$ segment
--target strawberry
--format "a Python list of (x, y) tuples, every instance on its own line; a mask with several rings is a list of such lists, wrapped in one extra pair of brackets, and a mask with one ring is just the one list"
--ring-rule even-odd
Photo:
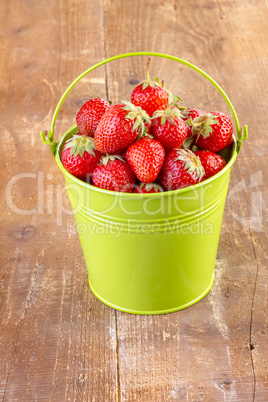
[(225, 114), (217, 111), (206, 114), (200, 116), (196, 118), (192, 121), (192, 131), (193, 135), (196, 135), (196, 145), (201, 149), (205, 149), (213, 152), (217, 152), (225, 148), (230, 144), (232, 140), (233, 128), (232, 123), (229, 117)]
[(165, 190), (174, 190), (179, 189), (193, 185), (201, 181), (204, 175), (204, 169), (199, 158), (190, 150), (177, 149), (173, 150), (167, 155), (160, 174), (160, 180), (161, 184)]
[(180, 112), (179, 109), (171, 106), (169, 106), (166, 110), (156, 111), (152, 117), (153, 121), (151, 129), (151, 132), (155, 139), (161, 142), (166, 152), (167, 153), (176, 148), (180, 148), (187, 136), (187, 126), (180, 116)]
[(226, 161), (219, 155), (213, 152), (205, 150), (201, 150), (203, 151), (196, 151), (194, 155), (198, 156), (201, 162), (205, 172), (205, 175), (203, 179), (204, 180), (214, 175), (224, 168), (226, 164)]
[(76, 116), (76, 121), (79, 131), (81, 135), (86, 135), (94, 137), (95, 132), (98, 124), (104, 114), (106, 110), (110, 108), (110, 103), (103, 99), (99, 98), (95, 98), (90, 100), (84, 104), (80, 109)]
[(168, 107), (169, 99), (169, 95), (165, 88), (160, 85), (158, 78), (151, 81), (149, 75), (149, 68), (150, 58), (147, 64), (147, 79), (136, 86), (132, 92), (131, 97), (131, 101), (134, 105), (139, 106), (148, 113), (151, 117), (156, 110), (163, 110)]
[(104, 153), (112, 154), (119, 153), (129, 146), (138, 136), (146, 132), (151, 123), (150, 119), (147, 113), (139, 107), (137, 107), (129, 102), (126, 101), (121, 104), (117, 104), (108, 109), (100, 121), (95, 133), (95, 144), (98, 150)]
[(85, 180), (93, 171), (99, 162), (103, 155), (96, 148), (93, 138), (83, 135), (75, 135), (66, 142), (63, 148), (61, 159), (64, 167), (72, 174), (81, 180)]
[(101, 162), (94, 170), (92, 179), (93, 183), (96, 187), (113, 191), (124, 192), (128, 193), (132, 192), (136, 179), (134, 174), (130, 167), (126, 161), (122, 156), (118, 155), (108, 155), (102, 157)]
[(150, 183), (154, 181), (158, 175), (160, 171), (164, 161), (165, 156), (165, 152), (163, 147), (160, 142), (153, 138), (149, 138), (148, 136), (144, 136), (136, 142), (129, 146), (127, 153), (127, 160), (130, 166), (139, 180), (144, 183)]
[(134, 193), (156, 193), (163, 192), (163, 188), (158, 184), (154, 183), (138, 183), (140, 184), (136, 186), (134, 190)]
[(195, 108), (190, 108), (188, 107), (184, 109), (180, 109), (182, 119), (186, 122), (186, 124), (188, 127), (187, 137), (192, 137), (191, 121), (200, 116), (205, 114), (204, 112), (200, 110)]

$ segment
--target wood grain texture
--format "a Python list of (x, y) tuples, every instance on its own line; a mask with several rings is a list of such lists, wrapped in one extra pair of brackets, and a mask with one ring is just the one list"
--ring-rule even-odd
[[(5, 401), (196, 401), (268, 401), (268, 355), (267, 234), (268, 202), (267, 139), (265, 118), (267, 113), (268, 7), (265, 0), (216, 0), (210, 1), (126, 0), (6, 1), (1, 2), (0, 122), (1, 130), (0, 210), (3, 223), (0, 228), (1, 249), (0, 282), (0, 398)], [(55, 106), (67, 86), (84, 70), (102, 59), (122, 53), (147, 50), (172, 54), (195, 64), (212, 76), (228, 94), (237, 112), (241, 125), (249, 124), (249, 135), (233, 168), (227, 199), (215, 272), (216, 278), (212, 290), (203, 300), (186, 310), (162, 316), (135, 316), (113, 310), (98, 301), (89, 289), (85, 264), (64, 187), (63, 178), (52, 159), (49, 150), (40, 140), (39, 131), (49, 128)], [(57, 139), (74, 121), (74, 116), (84, 101), (94, 96), (107, 97), (114, 102), (129, 98), (134, 83), (144, 78), (146, 57), (118, 61), (96, 70), (77, 85), (65, 101), (56, 125)], [(166, 86), (182, 97), (186, 105), (195, 105), (208, 111), (219, 109), (229, 111), (221, 98), (210, 84), (193, 72), (170, 61), (152, 58), (151, 75), (165, 79)]]
[[(266, 215), (261, 205), (251, 205), (256, 195), (256, 202), (261, 202), (255, 191), (264, 191), (265, 169), (263, 135), (256, 145), (253, 137), (244, 145), (242, 155), (235, 166), (230, 187), (240, 186), (243, 191), (231, 197), (226, 207), (217, 263), (215, 284), (207, 297), (199, 303), (189, 309), (163, 317), (153, 317), (133, 318), (117, 311), (119, 327), (119, 357), (121, 400), (210, 400), (266, 400), (268, 396), (266, 362), (267, 360), (267, 323), (264, 319), (267, 315), (267, 255), (256, 252), (256, 238), (267, 242), (264, 229)], [(258, 114), (264, 112), (265, 106), (261, 82), (252, 79), (256, 74), (250, 66), (252, 61), (257, 71), (256, 56), (260, 60), (264, 47), (257, 47), (251, 54), (249, 47), (257, 36), (252, 20), (258, 20), (260, 29), (267, 33), (265, 22), (268, 7), (259, 7), (259, 3), (248, 2), (246, 8), (243, 2), (186, 2), (147, 2), (141, 17), (140, 8), (131, 7), (130, 1), (125, 1), (123, 6), (116, 9), (113, 20), (110, 13), (106, 25), (107, 33), (111, 31), (116, 19), (123, 22), (118, 28), (116, 53), (111, 38), (106, 43), (108, 55), (135, 49), (144, 50), (148, 49), (177, 55), (197, 65), (213, 76), (227, 92), (239, 113), (240, 120), (253, 128), (253, 136), (265, 129), (252, 120), (246, 93), (257, 102)], [(169, 61), (157, 60), (155, 64), (158, 75), (190, 105), (194, 104), (209, 110), (224, 109), (223, 103), (212, 86), (201, 81), (199, 77), (180, 68), (175, 68)], [(139, 82), (144, 73), (140, 68), (146, 63), (125, 61), (119, 65), (108, 66), (109, 97), (117, 102), (124, 93), (127, 77), (134, 76)], [(130, 38), (127, 46), (123, 34), (125, 21), (130, 20), (130, 9), (133, 16), (131, 24), (135, 24), (136, 35)], [(263, 213), (262, 218), (253, 213), (255, 208)], [(261, 173), (263, 182), (255, 186), (254, 179), (258, 181)], [(137, 33), (143, 37), (142, 43), (136, 41)], [(237, 29), (237, 16), (239, 16), (241, 31)], [(245, 175), (250, 175), (242, 186)], [(264, 227), (258, 227), (260, 218)], [(121, 77), (119, 85), (115, 76)], [(267, 199), (267, 195), (262, 194), (262, 200)], [(259, 156), (259, 145), (263, 150)], [(135, 345), (137, 337), (140, 347)], [(259, 303), (261, 298), (264, 302), (264, 306)], [(255, 337), (259, 346), (255, 347)], [(150, 32), (156, 33), (151, 38)], [(236, 222), (234, 216), (241, 221)]]
[[(39, 131), (49, 128), (55, 106), (64, 90), (75, 77), (92, 64), (104, 58), (104, 47), (103, 12), (97, 1), (84, 2), (81, 9), (76, 1), (56, 2), (15, 1), (1, 3), (1, 25), (3, 29), (1, 72), (1, 129), (2, 135), (1, 170), (1, 215), (5, 217), (5, 224), (1, 226), (1, 280), (0, 284), (1, 312), (0, 399), (5, 401), (64, 400), (116, 401), (118, 392), (115, 323), (114, 311), (97, 301), (89, 290), (87, 276), (78, 237), (67, 233), (68, 220), (72, 217), (62, 212), (61, 204), (70, 210), (61, 175), (56, 168), (49, 151), (40, 141)], [(74, 110), (78, 110), (85, 96), (99, 95), (106, 97), (105, 79), (96, 72), (95, 81), (84, 83), (67, 99), (56, 127), (57, 135), (74, 122)], [(5, 190), (14, 176), (17, 181), (12, 184), (5, 200)], [(88, 25), (88, 17), (91, 15), (96, 16)], [(27, 215), (28, 209), (36, 209)], [(98, 33), (99, 41), (94, 40)]]

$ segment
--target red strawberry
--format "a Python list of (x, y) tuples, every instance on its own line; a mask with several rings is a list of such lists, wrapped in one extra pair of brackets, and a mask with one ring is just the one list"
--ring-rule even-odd
[(127, 153), (127, 160), (130, 166), (139, 180), (144, 183), (150, 183), (154, 181), (158, 175), (163, 164), (165, 156), (165, 152), (163, 147), (160, 142), (153, 138), (148, 138), (150, 137), (146, 136), (140, 139), (136, 142), (129, 146)]
[(205, 150), (201, 150), (203, 151), (197, 151), (196, 150), (195, 155), (199, 157), (200, 160), (205, 171), (205, 175), (203, 179), (204, 180), (214, 175), (224, 168), (226, 164), (225, 160), (219, 155), (213, 152)]
[(154, 183), (141, 183), (135, 187), (134, 192), (135, 193), (156, 193), (163, 192), (163, 188), (158, 184)]
[(99, 162), (103, 155), (96, 148), (93, 138), (83, 135), (75, 135), (66, 142), (63, 148), (61, 159), (64, 167), (72, 174), (82, 180), (85, 180), (93, 171)]
[(169, 101), (169, 97), (168, 93), (164, 87), (160, 85), (158, 79), (150, 80), (149, 73), (149, 68), (150, 58), (147, 64), (147, 79), (141, 83), (136, 86), (132, 92), (131, 101), (134, 105), (139, 106), (149, 114), (151, 117), (156, 110), (163, 110), (167, 108)]
[(113, 191), (124, 192), (131, 193), (133, 189), (136, 179), (134, 174), (130, 167), (126, 161), (122, 156), (118, 155), (107, 155), (102, 158), (100, 163), (94, 170), (92, 179), (93, 183), (96, 187)]
[(156, 111), (153, 116), (153, 121), (151, 129), (152, 134), (154, 138), (161, 142), (166, 152), (167, 153), (176, 148), (180, 148), (187, 136), (187, 126), (180, 116), (180, 111), (176, 107), (169, 106), (166, 110), (160, 111)]
[(150, 119), (147, 113), (139, 107), (137, 107), (129, 102), (124, 101), (123, 104), (118, 104), (113, 106), (105, 112), (95, 132), (95, 143), (98, 150), (104, 153), (119, 153), (127, 147), (137, 138), (139, 134), (141, 135), (146, 132), (151, 123)]
[(166, 157), (165, 161), (160, 174), (160, 181), (162, 185), (165, 190), (174, 190), (179, 189), (193, 185), (201, 181), (204, 174), (204, 169), (199, 158), (190, 150), (176, 149), (170, 152)]
[(182, 119), (185, 121), (188, 127), (187, 137), (192, 137), (191, 121), (192, 121), (196, 118), (202, 115), (204, 115), (204, 112), (200, 110), (195, 108), (190, 108), (188, 107), (184, 109), (180, 109)]
[(94, 137), (95, 131), (99, 122), (106, 111), (108, 109), (111, 107), (109, 102), (103, 99), (99, 98), (95, 98), (90, 100), (83, 105), (76, 116), (76, 122), (79, 129), (80, 134), (89, 136)]
[(216, 111), (208, 114), (203, 115), (194, 119), (192, 123), (192, 133), (197, 136), (196, 145), (201, 149), (205, 149), (213, 152), (217, 152), (225, 148), (230, 144), (232, 140), (233, 128), (232, 123), (229, 117), (225, 114), (221, 112)]

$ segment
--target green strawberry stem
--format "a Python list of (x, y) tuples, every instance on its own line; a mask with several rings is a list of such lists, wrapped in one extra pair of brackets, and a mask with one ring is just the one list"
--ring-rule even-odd
[(153, 80), (151, 81), (149, 74), (149, 66), (151, 58), (149, 58), (147, 64), (147, 70), (146, 74), (147, 76), (146, 80), (143, 81), (138, 84), (138, 85), (142, 85), (142, 90), (144, 90), (148, 87), (161, 86), (159, 82), (159, 78), (157, 77)]
[(141, 139), (143, 137), (154, 138), (153, 135), (149, 134), (148, 131), (147, 127), (145, 127), (145, 130), (139, 134), (136, 140), (137, 141)]
[(182, 145), (182, 148), (185, 149), (190, 149), (192, 145), (195, 138), (192, 135), (191, 137), (187, 137), (184, 141)]
[(149, 69), (150, 62), (151, 58), (149, 58), (147, 62), (147, 78), (148, 82), (150, 82)]
[(123, 109), (129, 112), (128, 113), (125, 117), (125, 119), (135, 120), (134, 121), (134, 123), (132, 127), (132, 131), (138, 130), (139, 135), (144, 135), (147, 131), (147, 127), (146, 129), (145, 123), (150, 124), (151, 120), (149, 116), (146, 111), (143, 110), (140, 106), (136, 106), (130, 102), (126, 101), (122, 101), (122, 102), (125, 106), (124, 105)]
[(96, 150), (96, 147), (93, 138), (85, 135), (74, 135), (72, 138), (65, 143), (65, 149), (71, 148), (70, 149), (70, 153), (71, 157), (73, 155), (75, 159), (79, 154), (82, 159), (83, 156), (85, 151), (86, 151), (94, 156), (95, 156), (95, 154), (94, 150)]
[(113, 161), (117, 159), (123, 162), (126, 162), (125, 158), (123, 156), (119, 155), (112, 155), (106, 154), (106, 155), (102, 157), (99, 164), (104, 164), (105, 166), (107, 165), (109, 161)]
[(205, 171), (202, 165), (201, 161), (198, 156), (195, 155), (191, 150), (183, 149), (177, 149), (177, 158), (174, 160), (179, 160), (185, 163), (185, 165), (184, 169), (188, 171), (189, 172), (195, 171), (199, 179), (200, 182), (205, 175)]
[(178, 117), (181, 118), (181, 114), (178, 108), (170, 108), (177, 102), (174, 102), (168, 106), (166, 110), (161, 110), (155, 111), (152, 117), (152, 119), (161, 118), (161, 125), (164, 125), (166, 122), (167, 121), (171, 124), (176, 126), (177, 124), (174, 118), (174, 117)]
[[(192, 120), (191, 116), (188, 121), (185, 123), (189, 126), (190, 125), (192, 126), (192, 133), (197, 136), (196, 141), (199, 139), (200, 135), (201, 135), (205, 138), (209, 137), (212, 132), (212, 128), (211, 126), (216, 124), (218, 123), (217, 116), (210, 114), (205, 114), (195, 118), (196, 119)], [(189, 121), (190, 124), (188, 124)]]
[(142, 190), (143, 186), (147, 192), (148, 190), (148, 192), (152, 189), (154, 189), (156, 193), (159, 189), (162, 192), (163, 191), (161, 187), (161, 186), (156, 183), (152, 182), (153, 183), (140, 183), (140, 187)]

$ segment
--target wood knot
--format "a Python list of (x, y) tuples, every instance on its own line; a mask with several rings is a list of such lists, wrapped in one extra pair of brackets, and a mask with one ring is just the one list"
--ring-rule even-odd
[(134, 85), (140, 84), (138, 83), (140, 82), (136, 79), (130, 79), (129, 82), (129, 84)]
[(249, 346), (250, 346), (250, 350), (254, 350), (255, 349), (255, 345), (252, 341)]

